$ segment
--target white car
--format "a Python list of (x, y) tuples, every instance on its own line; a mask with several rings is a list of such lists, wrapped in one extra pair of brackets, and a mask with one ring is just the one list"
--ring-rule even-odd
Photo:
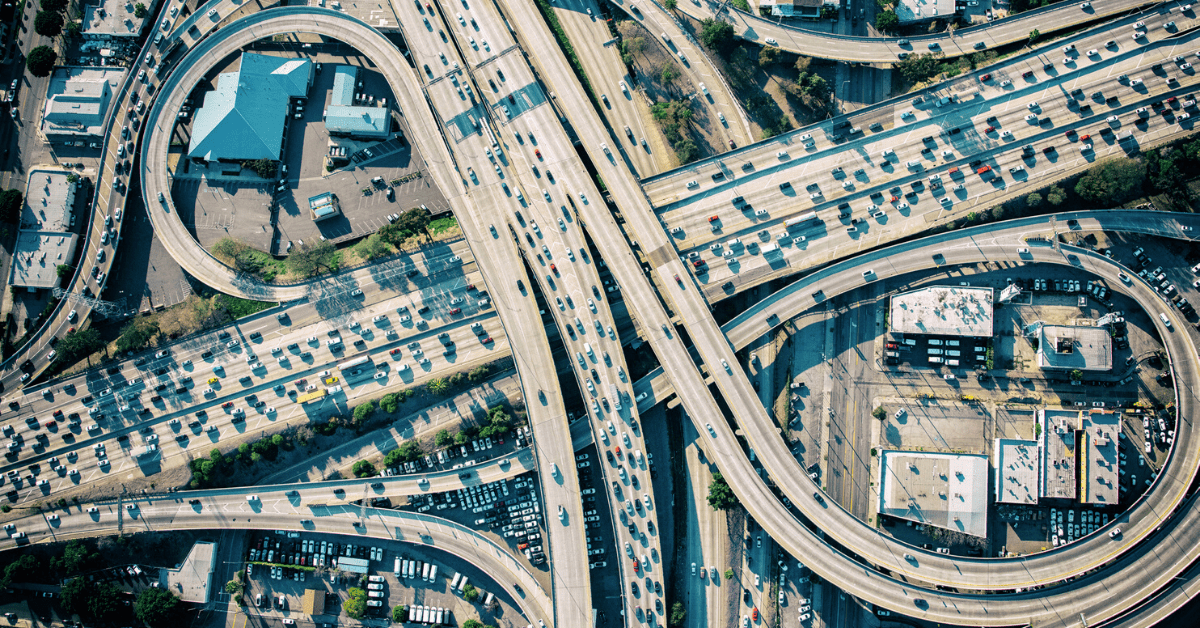
[(712, 423), (706, 423), (706, 427), (709, 432), (711, 436), (715, 437), (716, 435), (715, 431), (711, 424)]

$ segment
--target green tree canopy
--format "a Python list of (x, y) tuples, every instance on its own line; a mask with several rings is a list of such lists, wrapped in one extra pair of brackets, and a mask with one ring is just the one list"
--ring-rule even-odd
[(137, 3), (134, 7), (134, 14), (136, 18), (143, 18), (147, 14), (147, 10), (146, 6), (142, 3)]
[(288, 258), (288, 263), (293, 272), (303, 277), (312, 277), (327, 271), (331, 272), (336, 270), (336, 249), (330, 241), (320, 241), (313, 244), (305, 243), (291, 252)]
[(99, 332), (92, 328), (68, 332), (58, 343), (56, 347), (58, 354), (56, 361), (67, 364), (80, 360), (104, 348), (105, 344)]
[(4, 568), (3, 575), (0, 579), (0, 587), (6, 588), (14, 583), (35, 580), (37, 575), (41, 570), (40, 562), (37, 557), (31, 554), (24, 554), (7, 564)]
[(34, 30), (39, 34), (48, 37), (55, 37), (61, 33), (64, 22), (64, 19), (61, 13), (50, 11), (41, 11), (36, 14), (34, 21)]
[(355, 421), (360, 424), (364, 423), (371, 418), (374, 413), (376, 408), (371, 401), (367, 401), (355, 407), (353, 414)]
[(469, 602), (473, 602), (480, 596), (479, 591), (471, 584), (469, 583), (463, 588), (462, 593), (463, 599)]
[(63, 12), (66, 8), (68, 4), (68, 0), (42, 0), (40, 3), (40, 9), (44, 11)]
[(739, 502), (731, 489), (720, 473), (713, 473), (713, 480), (710, 484), (707, 499), (710, 506), (717, 510), (727, 510), (736, 506)]
[(353, 464), (352, 469), (353, 474), (357, 478), (372, 477), (377, 475), (377, 471), (372, 463), (366, 460), (359, 460)]
[(82, 540), (76, 539), (68, 542), (63, 549), (61, 554), (51, 558), (51, 569), (63, 575), (72, 576), (99, 563), (100, 557), (90, 544)]
[(1127, 158), (1114, 158), (1102, 162), (1092, 167), (1077, 183), (1075, 190), (1083, 200), (1099, 208), (1107, 208), (1114, 207), (1141, 192), (1146, 172), (1145, 165), (1139, 160)]
[(1067, 196), (1064, 190), (1062, 190), (1059, 186), (1055, 185), (1050, 188), (1047, 192), (1046, 199), (1051, 205), (1057, 207), (1067, 200)]
[(898, 16), (893, 10), (889, 9), (876, 14), (876, 21), (875, 26), (878, 31), (885, 33), (893, 33), (899, 28), (899, 20)]
[(139, 620), (154, 628), (165, 628), (172, 625), (179, 620), (180, 612), (180, 599), (167, 590), (160, 588), (147, 588), (138, 595), (134, 607), (135, 613)]
[(700, 39), (705, 47), (723, 56), (729, 55), (735, 43), (734, 32), (732, 24), (726, 22), (714, 20), (710, 18), (702, 21), (701, 26)]
[(20, 219), (20, 213), (23, 203), (23, 194), (18, 190), (8, 189), (0, 191), (0, 222), (15, 223)]
[(928, 80), (938, 73), (938, 67), (942, 57), (941, 53), (912, 54), (906, 59), (901, 61), (894, 66), (907, 82), (915, 84)]
[(27, 67), (30, 73), (36, 77), (46, 77), (51, 73), (57, 61), (57, 54), (51, 47), (42, 45), (32, 49), (27, 56)]
[(448, 429), (440, 429), (435, 436), (435, 445), (438, 447), (446, 447), (454, 443), (453, 438)]
[(407, 606), (403, 605), (397, 605), (392, 608), (391, 615), (393, 623), (404, 623), (407, 619)]
[(440, 395), (446, 393), (450, 387), (444, 378), (436, 378), (429, 381), (426, 386), (429, 392), (436, 395)]
[(342, 604), (342, 610), (350, 617), (356, 619), (360, 619), (365, 615), (367, 606), (366, 607), (367, 596), (365, 591), (359, 587), (350, 587), (348, 591), (348, 598)]
[(62, 606), (71, 613), (80, 615), (82, 619), (99, 622), (109, 622), (118, 616), (122, 607), (122, 601), (129, 595), (110, 583), (95, 584), (87, 582), (85, 578), (79, 577), (71, 580), (62, 587), (60, 597)]

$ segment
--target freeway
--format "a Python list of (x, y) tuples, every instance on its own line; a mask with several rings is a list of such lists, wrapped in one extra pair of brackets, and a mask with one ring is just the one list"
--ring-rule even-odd
[[(135, 79), (142, 72), (148, 72), (156, 60), (151, 51), (151, 42), (147, 40), (127, 73), (113, 104), (112, 115), (106, 124), (97, 179), (94, 185), (95, 198), (88, 213), (76, 270), (66, 291), (71, 294), (61, 300), (54, 312), (40, 328), (31, 332), (32, 339), (5, 360), (5, 369), (0, 378), (0, 390), (14, 390), (32, 381), (52, 363), (53, 344), (60, 338), (82, 324), (91, 314), (94, 303), (88, 299), (102, 294), (108, 272), (114, 263), (121, 234), (123, 210), (133, 149), (139, 124), (135, 104), (150, 98), (154, 90), (153, 83)], [(183, 0), (172, 0), (161, 4), (161, 11), (182, 7)], [(104, 244), (100, 238), (107, 232), (111, 238)], [(105, 222), (106, 218), (112, 219), (111, 227)], [(10, 368), (20, 364), (20, 369)]]
[[(804, 529), (784, 529), (777, 524), (781, 521), (795, 521), (769, 493), (762, 482), (747, 465), (739, 446), (736, 453), (727, 448), (717, 450), (721, 469), (736, 469), (737, 482), (744, 490), (737, 491), (744, 504), (761, 504), (764, 510), (775, 510), (773, 514), (764, 518), (773, 522), (766, 529), (795, 555), (804, 559), (806, 563), (823, 561), (822, 574), (840, 587), (861, 598), (908, 613), (912, 612), (912, 600), (921, 599), (918, 616), (945, 621), (968, 622), (992, 625), (1023, 622), (1031, 611), (1029, 606), (1014, 600), (1011, 604), (1006, 598), (970, 596), (948, 596), (890, 579), (887, 587), (876, 586), (879, 574), (863, 568), (839, 553), (830, 551), (830, 546), (816, 539)], [(607, 230), (595, 227), (603, 224), (602, 217), (590, 216), (588, 220), (598, 244), (608, 257), (610, 265), (621, 279), (632, 311), (643, 320), (655, 320), (646, 313), (654, 313), (656, 303), (642, 296), (637, 273), (626, 273), (622, 267), (629, 251), (622, 251), (624, 244), (609, 246)], [(680, 350), (661, 351), (658, 340), (670, 340), (670, 331), (666, 329), (663, 338), (654, 333), (651, 342), (664, 365), (664, 369), (673, 382), (688, 381), (691, 388), (680, 397), (692, 416), (719, 416), (718, 411), (707, 414), (695, 412), (708, 396), (702, 382), (697, 385), (690, 383), (698, 378), (686, 353)], [(604, 176), (627, 217), (633, 215), (631, 222), (636, 224), (638, 212), (630, 210), (638, 204), (638, 197), (618, 171), (614, 176)], [(557, 76), (569, 76), (564, 60), (546, 47), (539, 48), (535, 45), (530, 46), (541, 54), (535, 55), (543, 65), (558, 64), (557, 72), (545, 72), (548, 82), (553, 85), (560, 98), (570, 94), (571, 86), (552, 80)], [(1067, 595), (1053, 596), (1052, 601), (1062, 604), (1038, 615), (1039, 619), (1073, 615), (1069, 611), (1054, 616), (1065, 608), (1079, 603), (1073, 599), (1062, 600)], [(647, 227), (638, 234), (639, 245), (655, 261), (654, 253), (662, 247), (651, 245), (653, 227)], [(739, 397), (726, 394), (726, 398), (734, 409), (734, 414), (754, 412), (752, 404)], [(606, 164), (603, 152), (590, 148), (601, 143), (584, 141), (596, 164)], [(511, 21), (525, 29), (536, 28), (535, 21), (519, 14)], [(728, 425), (719, 421), (722, 441), (731, 444), (736, 442)], [(707, 312), (687, 312), (683, 318), (692, 324), (707, 317)], [(601, 128), (572, 120), (572, 125), (577, 129)], [(705, 338), (712, 348), (719, 348), (716, 341)], [(512, 3), (510, 9), (524, 8), (524, 4)], [(719, 385), (721, 379), (732, 378), (733, 374), (727, 372), (726, 377), (717, 376)], [(528, 43), (537, 39), (526, 35), (521, 38)], [(792, 499), (803, 497), (807, 505), (812, 502), (805, 494)], [(715, 438), (705, 436), (706, 440), (711, 447)], [(703, 338), (690, 328), (692, 338)], [(1123, 598), (1118, 598), (1117, 605), (1129, 602)], [(959, 584), (962, 580), (947, 580), (952, 584)], [(739, 421), (744, 427), (750, 424), (746, 421)], [(988, 600), (986, 610), (983, 604), (984, 598)], [(979, 588), (992, 588), (989, 583)], [(930, 602), (945, 603), (941, 607)]]
[[(1021, 260), (1014, 252), (1021, 245), (1020, 236), (1048, 234), (1053, 221), (1079, 220), (1078, 229), (1135, 232), (1166, 237), (1178, 237), (1182, 234), (1176, 215), (1162, 215), (1160, 221), (1148, 222), (1145, 213), (1115, 211), (1082, 213), (1033, 218), (987, 226), (956, 232), (953, 237), (937, 236), (893, 247), (839, 264), (809, 276), (752, 307), (724, 328), (735, 348), (741, 348), (773, 327), (768, 321), (788, 320), (814, 304), (811, 294), (820, 289), (822, 301), (880, 278), (910, 272), (908, 267), (885, 270), (880, 268), (913, 258), (929, 266), (937, 265), (929, 250), (942, 252), (948, 265), (956, 264), (955, 257), (986, 242), (1009, 243), (1001, 256), (1025, 262), (1041, 260), (1046, 248), (1030, 248), (1038, 257)], [(838, 508), (831, 509), (838, 518), (826, 517), (821, 526), (829, 536), (867, 557), (898, 556), (904, 553), (921, 554), (919, 568), (897, 573), (928, 582), (939, 583), (933, 575), (939, 569), (950, 578), (940, 583), (960, 587), (970, 580), (971, 568), (992, 568), (991, 578), (999, 583), (1006, 565), (1011, 577), (1023, 577), (1017, 586), (1054, 583), (1112, 560), (1116, 552), (1133, 548), (1141, 538), (1155, 530), (1184, 497), (1192, 471), (1190, 460), (1173, 460), (1164, 475), (1136, 507), (1124, 514), (1120, 524), (1126, 532), (1119, 546), (1104, 536), (1092, 537), (1057, 550), (1011, 561), (943, 560), (939, 566), (939, 556), (902, 544), (894, 548), (863, 551), (873, 543), (860, 537), (848, 538), (846, 525), (857, 526), (852, 518), (842, 519)], [(649, 376), (634, 387), (638, 395), (652, 387), (658, 400), (669, 392), (652, 380), (662, 377)], [(1172, 365), (1187, 371), (1190, 362), (1178, 356), (1190, 356), (1186, 345), (1171, 347)], [(1162, 333), (1163, 337), (1190, 344), (1186, 321), (1175, 320), (1176, 333)], [(1184, 432), (1181, 421), (1180, 444), (1171, 456), (1190, 455)], [(1158, 298), (1141, 285), (1141, 303), (1158, 303)], [(1114, 286), (1124, 286), (1115, 278), (1116, 270), (1099, 265)], [(770, 469), (763, 445), (751, 440), (752, 446)], [(875, 272), (872, 279), (863, 278), (862, 268), (872, 268)], [(1054, 577), (1040, 576), (1044, 570), (1059, 571)], [(771, 475), (777, 478), (790, 472), (777, 470)], [(1048, 261), (1065, 264), (1061, 255)], [(1190, 395), (1181, 395), (1180, 403), (1186, 402)], [(1181, 408), (1180, 417), (1188, 416), (1187, 410)], [(1089, 557), (1102, 554), (1104, 561)], [(870, 536), (875, 532), (860, 525)]]
[[(528, 620), (534, 622), (552, 617), (551, 603), (530, 573), (504, 548), (466, 527), (444, 519), (422, 514), (352, 506), (297, 503), (285, 496), (271, 496), (261, 500), (247, 500), (257, 489), (244, 490), (201, 498), (199, 504), (189, 504), (190, 494), (180, 493), (76, 507), (52, 520), (40, 512), (16, 521), (17, 528), (29, 536), (22, 543), (40, 543), (109, 535), (132, 531), (205, 530), (235, 529), (266, 530), (282, 529), (398, 541), (439, 549), (472, 563), (491, 576), (517, 604)], [(9, 549), (18, 546), (15, 539), (5, 538), (0, 541), (0, 548)], [(97, 512), (87, 513), (86, 508), (95, 508)]]
[[(1143, 0), (1109, 0), (1061, 2), (983, 25), (933, 34), (911, 36), (912, 45), (903, 45), (900, 38), (864, 37), (832, 34), (784, 24), (738, 10), (727, 3), (710, 0), (685, 0), (677, 4), (677, 9), (695, 19), (715, 18), (733, 25), (736, 36), (761, 45), (773, 45), (785, 50), (811, 57), (865, 63), (896, 63), (900, 53), (940, 52), (949, 57), (970, 54), (979, 50), (1028, 41), (1030, 31), (1039, 30), (1043, 35), (1090, 22), (1118, 16), (1151, 4)], [(1183, 2), (1169, 4), (1178, 15)], [(626, 0), (618, 5), (623, 7), (637, 5)]]

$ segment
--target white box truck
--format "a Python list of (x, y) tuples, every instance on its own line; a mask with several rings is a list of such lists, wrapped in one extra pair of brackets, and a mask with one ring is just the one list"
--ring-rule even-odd
[(467, 583), (469, 578), (467, 576), (463, 576), (457, 588), (458, 592), (461, 593)]
[(396, 556), (394, 564), (394, 573), (395, 577), (399, 578), (401, 574), (401, 559)]
[(436, 564), (430, 566), (431, 567), (428, 580), (432, 582), (436, 581), (437, 573), (438, 568)]
[(423, 581), (428, 581), (430, 572), (430, 564), (425, 563), (422, 568), (422, 577), (421, 575)]

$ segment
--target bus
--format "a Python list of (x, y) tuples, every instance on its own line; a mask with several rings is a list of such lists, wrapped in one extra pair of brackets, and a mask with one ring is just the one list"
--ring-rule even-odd
[(806, 212), (792, 219), (787, 220), (784, 227), (788, 230), (798, 227), (810, 221), (817, 219), (817, 214), (814, 212)]
[(372, 358), (368, 355), (363, 355), (363, 356), (342, 362), (338, 365), (338, 369), (342, 371), (352, 370), (362, 365), (369, 363)]
[(327, 392), (327, 389), (322, 388), (306, 393), (302, 394), (297, 397), (297, 403), (302, 404), (306, 404), (326, 396)]

